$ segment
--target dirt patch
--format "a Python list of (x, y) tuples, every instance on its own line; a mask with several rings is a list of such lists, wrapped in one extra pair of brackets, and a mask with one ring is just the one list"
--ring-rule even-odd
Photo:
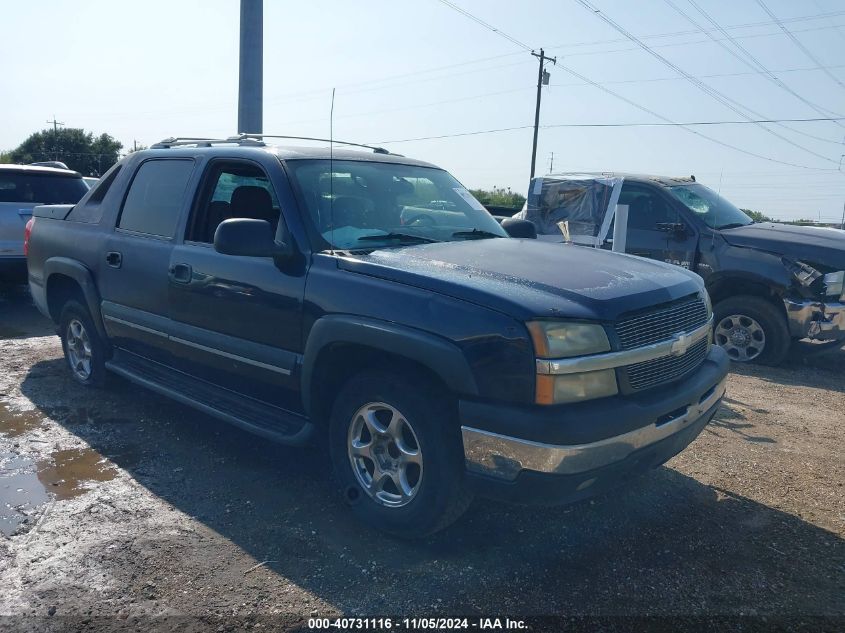
[[(660, 615), (792, 617), (845, 616), (845, 462), (842, 458), (845, 387), (845, 353), (779, 368), (738, 368), (729, 378), (728, 397), (713, 423), (684, 453), (626, 488), (574, 506), (559, 508), (525, 508), (479, 500), (455, 526), (427, 540), (409, 543), (387, 538), (355, 523), (336, 491), (322, 452), (274, 446), (151, 393), (118, 381), (102, 392), (82, 389), (68, 377), (55, 336), (0, 340), (0, 397), (11, 414), (23, 416), (13, 432), (0, 433), (0, 455), (11, 461), (0, 476), (31, 473), (49, 498), (21, 508), (27, 512), (10, 537), (0, 537), (0, 614), (88, 619), (87, 630), (108, 629), (116, 619), (138, 627), (150, 616), (202, 616), (250, 626), (270, 617), (276, 627), (303, 625), (311, 615), (547, 614), (625, 616)], [(79, 465), (78, 488), (63, 498), (37, 477), (41, 463), (59, 468), (59, 453), (72, 471)]]

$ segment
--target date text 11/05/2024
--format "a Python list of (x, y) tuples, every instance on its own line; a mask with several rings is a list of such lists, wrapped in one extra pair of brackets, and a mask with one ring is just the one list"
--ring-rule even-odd
[(375, 630), (379, 631), (392, 630), (491, 630), (524, 630), (528, 628), (524, 620), (505, 618), (492, 617), (488, 618), (309, 618), (308, 623), (308, 630)]

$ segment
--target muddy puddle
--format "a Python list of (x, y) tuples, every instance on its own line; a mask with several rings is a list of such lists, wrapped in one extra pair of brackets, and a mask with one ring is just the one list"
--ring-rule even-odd
[(17, 412), (9, 410), (0, 402), (0, 435), (8, 437), (16, 437), (42, 426), (44, 415), (39, 411), (25, 411)]
[[(0, 446), (0, 533), (8, 537), (34, 521), (39, 508), (52, 499), (63, 500), (79, 496), (89, 489), (93, 483), (109, 481), (115, 478), (118, 471), (115, 465), (92, 448), (54, 450), (48, 457), (36, 461), (17, 453), (8, 442), (6, 447)], [(43, 425), (45, 414), (40, 411), (11, 411), (0, 402), (0, 440), (16, 438)], [(87, 409), (65, 412), (65, 417), (79, 423), (91, 422), (91, 412)]]
[(83, 494), (93, 482), (103, 482), (113, 480), (118, 472), (116, 466), (91, 448), (58, 450), (52, 453), (49, 458), (35, 462), (23, 456), (10, 452), (0, 453), (0, 533), (10, 537), (20, 526), (29, 522), (39, 507), (51, 499), (60, 500), (69, 499)]

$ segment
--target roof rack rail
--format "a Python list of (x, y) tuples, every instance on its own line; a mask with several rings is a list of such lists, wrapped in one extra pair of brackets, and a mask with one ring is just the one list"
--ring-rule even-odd
[(215, 144), (232, 144), (256, 146), (262, 146), (266, 145), (262, 141), (252, 138), (230, 137), (221, 139), (201, 137), (169, 137), (154, 144), (149, 148), (154, 149), (165, 149), (173, 147), (185, 146), (210, 147)]
[(231, 138), (239, 140), (246, 140), (270, 138), (280, 139), (303, 140), (324, 142), (349, 146), (358, 147), (369, 149), (378, 154), (391, 154), (388, 150), (382, 147), (368, 145), (360, 143), (341, 141), (342, 140), (311, 137), (284, 135), (280, 135), (257, 133), (241, 133), (237, 136)]

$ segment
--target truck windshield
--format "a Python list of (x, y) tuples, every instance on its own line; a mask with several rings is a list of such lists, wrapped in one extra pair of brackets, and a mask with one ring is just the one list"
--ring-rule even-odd
[(690, 184), (686, 185), (667, 187), (671, 194), (683, 204), (706, 224), (710, 228), (720, 229), (746, 225), (754, 223), (747, 215), (728, 201), (712, 190), (700, 184)]
[(311, 223), (322, 241), (321, 248), (368, 249), (443, 241), (508, 237), (500, 225), (472, 195), (446, 171), (434, 168), (372, 161), (328, 160), (302, 160), (286, 161), (306, 205)]

